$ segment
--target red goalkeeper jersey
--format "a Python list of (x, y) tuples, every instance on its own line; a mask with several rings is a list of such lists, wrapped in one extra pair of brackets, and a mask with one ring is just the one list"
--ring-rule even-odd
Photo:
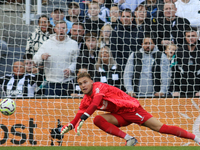
[(136, 108), (140, 107), (138, 106), (140, 105), (138, 100), (137, 99), (130, 96), (121, 90), (113, 86), (103, 83), (99, 82), (95, 82), (94, 84), (93, 82), (93, 89), (92, 95), (87, 95), (86, 93), (81, 103), (79, 109), (84, 112), (90, 105), (93, 101), (95, 96), (96, 96), (100, 95), (104, 97), (102, 98), (100, 103), (97, 107), (98, 110), (106, 111), (108, 112), (121, 114), (122, 113), (130, 112), (134, 112)]

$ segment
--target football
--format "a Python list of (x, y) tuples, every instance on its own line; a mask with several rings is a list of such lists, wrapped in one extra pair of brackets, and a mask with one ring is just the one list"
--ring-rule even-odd
[(7, 116), (11, 115), (15, 112), (16, 108), (16, 104), (15, 101), (9, 98), (7, 98), (3, 99), (0, 103), (0, 112), (5, 115)]

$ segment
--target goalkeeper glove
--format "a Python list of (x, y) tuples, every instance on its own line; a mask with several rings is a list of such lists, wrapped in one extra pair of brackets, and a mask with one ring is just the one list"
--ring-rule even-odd
[(75, 132), (78, 133), (76, 134), (80, 136), (80, 131), (83, 124), (85, 120), (83, 120), (79, 119), (79, 120), (75, 127)]
[(82, 126), (84, 122), (90, 115), (89, 114), (85, 112), (81, 117), (75, 127), (75, 132), (78, 133), (76, 134), (80, 136), (80, 131)]
[(68, 131), (72, 130), (73, 127), (72, 124), (66, 124), (68, 125), (64, 125), (61, 130), (61, 135), (63, 135), (63, 134), (68, 132)]

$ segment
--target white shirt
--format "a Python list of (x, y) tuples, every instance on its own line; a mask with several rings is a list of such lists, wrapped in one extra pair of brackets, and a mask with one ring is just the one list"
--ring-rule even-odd
[(189, 20), (192, 27), (196, 27), (200, 28), (200, 1), (198, 0), (191, 0), (187, 3), (185, 3), (180, 0), (178, 0), (175, 4), (177, 9), (176, 16), (188, 19)]
[[(69, 38), (69, 36), (66, 36), (66, 39), (63, 41), (58, 41), (55, 34), (54, 34), (50, 36), (50, 39), (49, 39), (43, 43), (43, 45), (39, 48), (38, 52), (34, 55), (33, 59), (36, 64), (40, 63), (43, 61), (41, 57), (42, 54), (47, 53), (51, 56), (46, 60), (44, 62), (44, 69), (47, 82), (48, 81), (53, 82), (57, 82), (64, 83), (73, 79), (74, 78), (73, 73), (75, 72), (76, 66), (76, 60), (79, 53), (78, 43), (75, 41)], [(64, 75), (64, 70), (66, 69), (70, 69), (71, 73), (70, 76), (66, 78)]]

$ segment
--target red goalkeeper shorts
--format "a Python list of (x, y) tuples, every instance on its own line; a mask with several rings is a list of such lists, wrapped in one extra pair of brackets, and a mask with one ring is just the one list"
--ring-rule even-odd
[(118, 121), (118, 125), (119, 127), (124, 126), (126, 126), (132, 123), (137, 123), (135, 124), (142, 125), (144, 123), (153, 116), (145, 110), (144, 110), (142, 106), (141, 105), (134, 111), (136, 112), (125, 113), (121, 114), (117, 114), (111, 113)]

